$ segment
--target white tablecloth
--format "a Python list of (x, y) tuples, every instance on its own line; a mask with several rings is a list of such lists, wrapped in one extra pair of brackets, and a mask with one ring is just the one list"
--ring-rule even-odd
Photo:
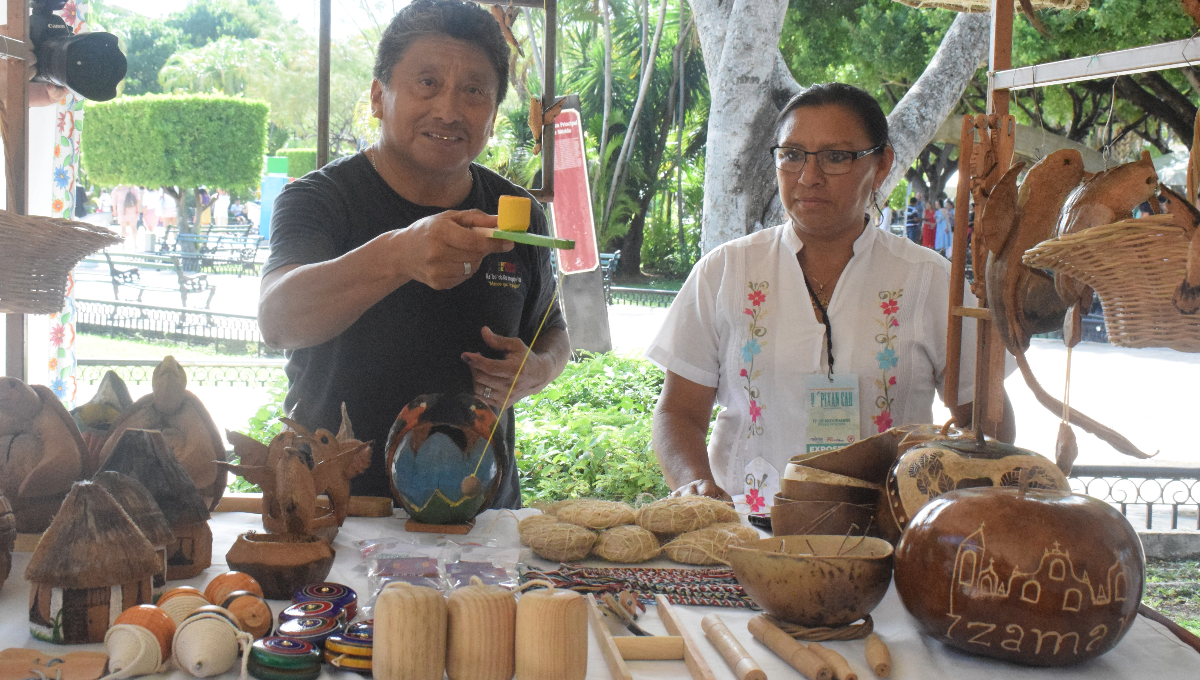
[[(1034, 669), (967, 655), (919, 634), (893, 588), (874, 612), (875, 629), (891, 648), (894, 665), (892, 679), (990, 679), (1036, 678), (1104, 680), (1127, 680), (1150, 677), (1155, 680), (1200, 679), (1200, 655), (1162, 626), (1141, 616), (1117, 647), (1097, 659), (1073, 667), (1058, 669)], [(715, 649), (705, 639), (699, 623), (704, 615), (716, 612), (772, 679), (799, 679), (800, 675), (752, 638), (745, 625), (755, 613), (736, 608), (677, 607), (686, 626), (719, 680), (735, 678)], [(0, 647), (23, 647), (58, 651), (103, 650), (102, 645), (54, 646), (34, 640), (29, 633), (27, 623), (29, 588), (22, 576), (30, 554), (16, 553), (12, 573), (0, 593)], [(338, 554), (328, 580), (348, 585), (364, 595), (367, 590), (366, 572), (356, 545), (357, 541), (404, 534), (404, 520), (349, 518), (334, 543)], [(213, 566), (194, 580), (170, 582), (167, 586), (190, 585), (202, 588), (211, 578), (227, 570), (224, 557), (239, 532), (262, 530), (260, 516), (243, 513), (218, 513), (211, 520), (214, 535)], [(514, 513), (489, 511), (480, 516), (471, 537), (495, 538), (502, 545), (519, 545)], [(682, 662), (629, 662), (634, 678), (690, 678)], [(827, 643), (845, 656), (863, 680), (874, 678), (863, 657), (863, 641)], [(588, 680), (604, 680), (610, 676), (593, 636), (589, 635)], [(652, 606), (638, 623), (653, 634), (666, 634)], [(362, 676), (334, 671), (328, 665), (323, 679), (353, 680)], [(186, 680), (192, 676), (175, 670), (171, 680)], [(276, 614), (289, 603), (271, 601)], [(639, 566), (677, 566), (665, 561)], [(549, 563), (533, 560), (539, 568), (554, 568)], [(515, 515), (523, 516), (536, 511), (522, 510)], [(222, 677), (231, 680), (237, 676), (232, 672)]]

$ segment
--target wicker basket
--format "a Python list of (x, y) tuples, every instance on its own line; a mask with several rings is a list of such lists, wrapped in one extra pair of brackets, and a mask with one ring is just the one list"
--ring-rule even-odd
[[(974, 13), (990, 12), (991, 6), (991, 0), (893, 0), (905, 5), (918, 8), (928, 8), (945, 9), (963, 12)], [(1049, 9), (1062, 10), (1086, 10), (1089, 6), (1089, 0), (1033, 0), (1032, 4), (1035, 10)], [(1013, 0), (1018, 12), (1020, 11), (1019, 0)]]
[(51, 314), (62, 310), (68, 273), (81, 259), (98, 250), (121, 242), (121, 238), (109, 229), (82, 222), (42, 217), (26, 217), (0, 209), (0, 313)]
[(1184, 277), (1189, 242), (1180, 228), (1171, 225), (1169, 215), (1152, 216), (1099, 226), (1045, 241), (1026, 252), (1024, 262), (1030, 266), (1065, 274), (1092, 287), (1102, 300), (1109, 341), (1114, 345), (1134, 348), (1163, 347), (1186, 352), (1200, 352), (1200, 315), (1188, 316), (1181, 314), (1173, 305), (1172, 296)]

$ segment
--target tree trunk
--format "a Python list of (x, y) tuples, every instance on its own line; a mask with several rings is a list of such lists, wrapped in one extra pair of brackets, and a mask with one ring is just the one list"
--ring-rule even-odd
[[(660, 11), (653, 39), (643, 72), (638, 94), (618, 159), (617, 164), (614, 169), (612, 181), (603, 216), (603, 225), (607, 225), (627, 158), (626, 154), (632, 156), (632, 145), (638, 122), (646, 100), (647, 94), (652, 78), (659, 45), (665, 22), (667, 0), (661, 0)], [(627, 253), (622, 252), (622, 261)]]
[[(720, 244), (756, 230), (766, 223), (782, 222), (783, 212), (777, 193), (774, 169), (766, 152), (772, 143), (774, 120), (788, 99), (801, 89), (789, 71), (778, 49), (763, 49), (779, 44), (787, 0), (689, 0), (698, 29), (711, 91), (701, 248), (706, 252)], [(892, 143), (896, 151), (896, 162), (880, 192), (886, 197), (959, 100), (980, 63), (987, 55), (990, 16), (982, 14), (960, 14), (951, 26), (929, 66), (889, 116)]]
[(594, 200), (602, 196), (602, 186), (607, 164), (607, 148), (612, 97), (613, 74), (612, 63), (612, 44), (611, 21), (609, 15), (609, 9), (607, 0), (599, 0), (599, 5), (603, 26), (605, 44), (604, 49), (604, 95), (601, 136), (598, 149), (599, 153), (599, 171), (593, 184)]

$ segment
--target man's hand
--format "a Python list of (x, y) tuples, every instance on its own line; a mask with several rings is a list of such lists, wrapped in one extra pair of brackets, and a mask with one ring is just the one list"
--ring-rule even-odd
[[(529, 352), (523, 368), (521, 364), (529, 348), (518, 338), (501, 336), (494, 333), (487, 327), (482, 327), (482, 338), (488, 346), (505, 353), (504, 358), (497, 360), (489, 359), (478, 353), (465, 352), (460, 357), (470, 365), (475, 385), (475, 394), (486, 403), (502, 411), (525, 397), (539, 392), (557, 376), (552, 371), (549, 360), (535, 352)], [(514, 389), (512, 380), (517, 374), (519, 368), (520, 374)], [(508, 396), (509, 389), (513, 389), (512, 396)]]
[(708, 497), (726, 501), (732, 500), (731, 496), (721, 488), (712, 479), (698, 479), (690, 482), (674, 490), (668, 497), (676, 497), (696, 495)]
[(478, 272), (482, 259), (489, 254), (507, 252), (515, 246), (512, 242), (490, 238), (470, 228), (477, 227), (497, 228), (497, 218), (477, 210), (464, 211), (448, 211), (419, 220), (405, 229), (392, 232), (389, 238), (398, 257), (398, 270), (404, 278), (419, 281), (436, 290), (452, 288), (466, 281)]

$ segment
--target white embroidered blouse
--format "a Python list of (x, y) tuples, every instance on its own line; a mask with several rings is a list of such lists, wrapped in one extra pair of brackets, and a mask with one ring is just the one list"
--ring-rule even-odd
[[(664, 369), (702, 385), (715, 388), (719, 412), (707, 451), (715, 481), (732, 495), (746, 494), (750, 506), (768, 504), (789, 458), (804, 451), (808, 419), (805, 375), (827, 373), (825, 327), (814, 311), (796, 255), (804, 245), (789, 223), (731, 241), (711, 251), (695, 265), (645, 356)], [(860, 437), (867, 437), (897, 425), (932, 422), (934, 395), (943, 389), (951, 264), (937, 253), (880, 229), (865, 228), (853, 246), (854, 254), (841, 275), (827, 307), (832, 329), (835, 374), (857, 374), (860, 399)], [(959, 403), (973, 400), (975, 321), (965, 320)], [(761, 456), (752, 470), (766, 469), (775, 479), (752, 479), (747, 466)], [(968, 289), (966, 306), (976, 303)]]

